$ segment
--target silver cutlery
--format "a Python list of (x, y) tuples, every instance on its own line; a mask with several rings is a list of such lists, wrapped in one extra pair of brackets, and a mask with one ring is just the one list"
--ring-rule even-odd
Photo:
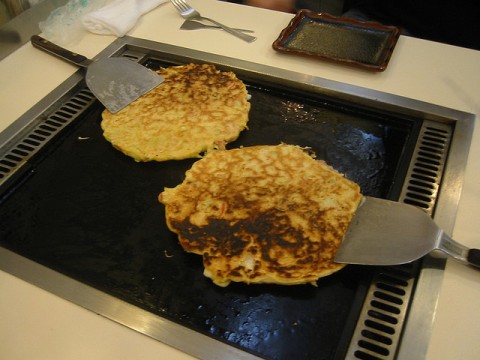
[(205, 20), (210, 22), (220, 27), (224, 30), (233, 35), (247, 42), (252, 42), (256, 40), (256, 37), (252, 36), (236, 30), (218, 22), (215, 20), (205, 17), (201, 16), (199, 12), (193, 8), (188, 4), (187, 4), (185, 0), (170, 0), (171, 2), (182, 17), (188, 20)]
[[(222, 29), (220, 26), (203, 24), (203, 23), (193, 20), (185, 20), (183, 24), (181, 25), (180, 29), (185, 30), (210, 29)], [(252, 30), (235, 28), (235, 30), (243, 32), (251, 33), (255, 32)]]

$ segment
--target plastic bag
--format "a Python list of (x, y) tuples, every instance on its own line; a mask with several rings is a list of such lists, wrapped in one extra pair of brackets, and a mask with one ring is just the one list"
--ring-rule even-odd
[(77, 42), (83, 37), (86, 31), (81, 22), (82, 16), (88, 13), (96, 10), (109, 4), (112, 0), (70, 0), (65, 5), (53, 10), (45, 21), (39, 23), (40, 30), (42, 31), (44, 37), (53, 42), (62, 46)]

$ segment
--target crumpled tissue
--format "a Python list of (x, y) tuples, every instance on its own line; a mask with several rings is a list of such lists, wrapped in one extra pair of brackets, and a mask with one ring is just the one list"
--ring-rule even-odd
[(134, 27), (140, 17), (146, 13), (152, 10), (161, 4), (166, 2), (168, 0), (116, 0), (108, 5), (100, 9), (87, 14), (82, 17), (82, 22), (86, 29), (97, 34), (112, 34), (121, 37), (125, 35), (128, 31)]
[(120, 37), (125, 35), (129, 30), (133, 28), (138, 21), (140, 17), (168, 0), (69, 0), (65, 5), (53, 10), (45, 21), (38, 23), (43, 36), (49, 40), (59, 45), (64, 46), (79, 41), (85, 34), (87, 30), (97, 34), (102, 34), (115, 35)]

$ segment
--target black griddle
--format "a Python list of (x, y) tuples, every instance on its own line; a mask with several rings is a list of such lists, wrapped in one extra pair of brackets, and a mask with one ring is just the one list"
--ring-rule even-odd
[[(349, 266), (339, 272), (318, 281), (318, 285), (285, 286), (232, 284), (226, 288), (220, 288), (204, 277), (201, 256), (185, 253), (174, 235), (166, 228), (164, 208), (156, 199), (164, 187), (173, 187), (180, 183), (195, 159), (157, 163), (138, 163), (114, 149), (103, 137), (100, 126), (102, 106), (97, 102), (58, 135), (56, 139), (30, 160), (26, 171), (3, 193), (0, 203), (0, 244), (4, 247), (68, 276), (155, 314), (264, 358), (279, 359), (343, 359), (373, 271), (369, 267)], [(313, 94), (278, 89), (247, 81), (248, 92), (252, 95), (249, 127), (229, 148), (254, 145), (287, 143), (311, 148), (322, 159), (360, 185), (365, 195), (394, 199), (398, 194), (411, 154), (408, 144), (418, 135), (418, 120), (393, 116), (370, 109), (342, 103)], [(154, 68), (165, 64), (151, 60), (148, 65)]]

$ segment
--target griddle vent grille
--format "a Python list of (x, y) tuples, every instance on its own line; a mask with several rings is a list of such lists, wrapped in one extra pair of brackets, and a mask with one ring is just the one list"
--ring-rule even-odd
[(351, 344), (347, 358), (352, 358), (364, 360), (380, 360), (395, 359), (397, 345), (400, 339), (404, 319), (408, 310), (408, 306), (413, 290), (413, 284), (416, 272), (413, 264), (386, 268), (379, 272), (372, 283), (361, 311), (362, 315), (359, 320)]
[(12, 141), (13, 146), (7, 147), (5, 151), (0, 155), (0, 186), (8, 180), (12, 176), (33, 156), (59, 132), (72, 122), (86, 109), (96, 100), (93, 94), (87, 89), (83, 89), (76, 94), (64, 103), (54, 112), (45, 118), (40, 118), (35, 121), (33, 126), (18, 135), (21, 139), (17, 141)]
[[(397, 353), (404, 321), (411, 302), (419, 267), (419, 262), (395, 267), (387, 267), (375, 275), (367, 293), (348, 351), (347, 358), (366, 360), (389, 360), (394, 359)], [(453, 132), (449, 124), (424, 120), (410, 163), (402, 190), (398, 201), (419, 207), (432, 216), (442, 179)]]
[(426, 211), (427, 213), (432, 214), (438, 193), (444, 169), (452, 135), (452, 129), (447, 125), (441, 123), (425, 121), (419, 136), (419, 138), (406, 179), (407, 179), (404, 188), (400, 201), (416, 206)]

